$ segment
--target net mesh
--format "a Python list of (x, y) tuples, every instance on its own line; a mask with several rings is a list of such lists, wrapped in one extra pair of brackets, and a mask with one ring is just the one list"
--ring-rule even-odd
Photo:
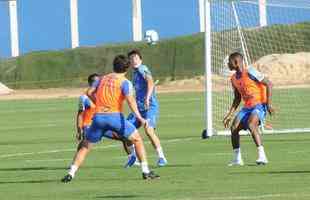
[(225, 58), (231, 53), (237, 51), (245, 55), (249, 63), (265, 74), (273, 83), (274, 87), (273, 92), (273, 104), (277, 112), (276, 116), (267, 118), (267, 128), (275, 130), (294, 129), (295, 131), (307, 129), (310, 127), (307, 121), (309, 117), (310, 81), (310, 2), (305, 0), (294, 1), (294, 5), (291, 1), (275, 1), (269, 0), (266, 5), (267, 21), (267, 26), (260, 26), (259, 6), (258, 1), (221, 1), (215, 0), (211, 2), (212, 51), (213, 93), (213, 103), (214, 129), (221, 131), (224, 129), (222, 123), (223, 116), (228, 111), (233, 99), (231, 85), (229, 79), (230, 73), (224, 63)]

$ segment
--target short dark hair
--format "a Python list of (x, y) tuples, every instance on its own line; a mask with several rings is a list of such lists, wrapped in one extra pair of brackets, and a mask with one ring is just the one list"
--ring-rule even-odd
[(239, 58), (243, 59), (243, 55), (239, 52), (233, 52), (235, 53), (231, 53), (229, 56), (229, 59), (235, 59), (237, 57), (241, 57)]
[(113, 63), (113, 71), (117, 73), (123, 73), (127, 72), (128, 69), (130, 65), (129, 59), (124, 55), (118, 55), (114, 58)]
[(127, 55), (129, 57), (132, 55), (138, 55), (141, 60), (142, 60), (142, 56), (141, 53), (138, 49), (134, 49), (130, 51)]
[(90, 74), (88, 77), (88, 85), (91, 86), (96, 79), (95, 78), (100, 76), (96, 73), (92, 73), (94, 74)]

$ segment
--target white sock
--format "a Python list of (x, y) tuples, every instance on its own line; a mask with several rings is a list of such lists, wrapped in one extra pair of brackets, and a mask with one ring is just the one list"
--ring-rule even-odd
[(78, 169), (79, 168), (75, 165), (71, 165), (68, 173), (69, 174), (73, 177), (75, 176), (75, 174)]
[(143, 173), (149, 173), (150, 171), (148, 165), (149, 164), (145, 161), (143, 162), (141, 162), (141, 168)]
[(165, 160), (165, 157), (163, 151), (161, 147), (157, 147), (159, 148), (156, 148), (157, 153), (159, 158), (164, 158)]
[(265, 153), (264, 148), (262, 145), (257, 147), (258, 151), (259, 158), (260, 157), (265, 157)]
[(135, 148), (134, 144), (133, 144), (129, 146), (130, 155), (135, 155), (136, 153), (135, 152)]
[(237, 149), (233, 149), (234, 155), (236, 160), (241, 160), (241, 149), (239, 148), (235, 148)]

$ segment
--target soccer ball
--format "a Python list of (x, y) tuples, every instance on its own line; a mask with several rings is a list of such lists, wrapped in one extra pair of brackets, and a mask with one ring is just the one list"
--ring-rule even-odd
[(224, 58), (223, 62), (223, 66), (220, 70), (220, 74), (225, 77), (230, 77), (234, 72), (229, 70), (228, 64), (229, 62), (229, 55), (228, 55)]
[(148, 30), (145, 32), (145, 36), (144, 38), (145, 40), (148, 44), (153, 45), (157, 43), (159, 39), (159, 37), (158, 33), (154, 30)]

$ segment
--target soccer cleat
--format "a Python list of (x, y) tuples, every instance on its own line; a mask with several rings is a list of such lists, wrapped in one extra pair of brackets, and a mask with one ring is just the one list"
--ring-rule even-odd
[(167, 160), (165, 159), (167, 158), (159, 158), (158, 162), (157, 160), (157, 165), (160, 167), (162, 167), (168, 164)]
[(256, 164), (259, 165), (265, 165), (269, 162), (268, 161), (266, 157), (260, 157), (256, 160)]
[(66, 183), (70, 182), (71, 180), (72, 182), (73, 177), (69, 174), (68, 174), (62, 178), (61, 181), (61, 182)]
[(234, 160), (236, 159), (232, 160), (228, 165), (229, 166), (243, 166), (244, 164), (243, 160), (241, 159)]
[(132, 154), (134, 155), (130, 155), (128, 158), (128, 160), (124, 167), (124, 168), (128, 168), (134, 165), (137, 159), (136, 155)]
[(140, 166), (141, 165), (139, 161), (137, 160), (136, 160), (133, 165), (136, 166)]
[(150, 173), (142, 173), (142, 176), (144, 180), (159, 179), (160, 179), (160, 176), (156, 174), (152, 171), (148, 172)]

